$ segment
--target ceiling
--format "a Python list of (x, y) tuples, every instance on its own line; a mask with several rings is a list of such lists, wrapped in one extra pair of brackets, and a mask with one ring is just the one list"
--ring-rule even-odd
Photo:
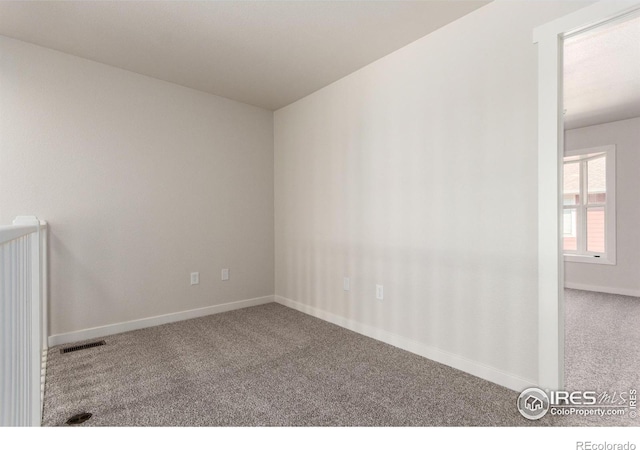
[(640, 116), (640, 16), (623, 21), (604, 25), (566, 40), (564, 51), (564, 91), (565, 129), (571, 129), (631, 118)]
[(317, 90), (488, 3), (488, 1), (468, 1), (125, 1), (96, 2), (92, 1), (43, 2), (0, 1), (0, 34), (185, 86), (272, 110), (278, 109)]

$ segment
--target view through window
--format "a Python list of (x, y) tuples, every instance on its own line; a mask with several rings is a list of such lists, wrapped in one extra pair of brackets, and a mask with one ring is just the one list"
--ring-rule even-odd
[(607, 214), (614, 214), (609, 203), (608, 188), (614, 180), (607, 180), (607, 167), (610, 151), (600, 151), (573, 154), (564, 158), (563, 174), (564, 178), (563, 201), (563, 247), (565, 255), (580, 255), (598, 257), (606, 255), (608, 242), (607, 233), (615, 231), (607, 229)]

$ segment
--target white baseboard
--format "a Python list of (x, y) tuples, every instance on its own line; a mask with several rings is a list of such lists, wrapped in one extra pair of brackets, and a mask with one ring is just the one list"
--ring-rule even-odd
[(564, 286), (565, 288), (597, 292), (613, 294), (629, 296), (640, 297), (640, 290), (610, 287), (606, 287), (590, 285), (580, 284), (582, 283), (565, 282)]
[(358, 333), (446, 365), (513, 390), (519, 392), (529, 387), (536, 386), (536, 382), (529, 380), (520, 377), (457, 355), (428, 346), (404, 337), (340, 316), (298, 302), (281, 296), (274, 296), (275, 302)]
[(49, 347), (116, 334), (189, 319), (260, 305), (270, 303), (274, 301), (273, 295), (244, 300), (237, 301), (195, 309), (135, 320), (113, 324), (66, 333), (49, 336), (48, 341)]

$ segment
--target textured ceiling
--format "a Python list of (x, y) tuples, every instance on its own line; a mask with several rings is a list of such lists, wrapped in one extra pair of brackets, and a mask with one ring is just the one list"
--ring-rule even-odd
[(640, 116), (640, 16), (626, 21), (608, 24), (566, 40), (564, 51), (564, 90), (565, 128), (570, 129), (631, 118)]
[(95, 2), (91, 1), (41, 2), (1, 1), (0, 6), (0, 34), (164, 80), (269, 109), (277, 109), (307, 95), (484, 5), (487, 1), (167, 1), (127, 1)]

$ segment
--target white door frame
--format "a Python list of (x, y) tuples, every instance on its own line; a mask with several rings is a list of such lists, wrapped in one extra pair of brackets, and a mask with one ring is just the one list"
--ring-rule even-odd
[(562, 250), (562, 161), (564, 145), (562, 115), (563, 108), (562, 101), (562, 54), (564, 38), (640, 9), (640, 0), (615, 1), (604, 0), (538, 27), (534, 31), (534, 41), (538, 47), (538, 258), (538, 383), (542, 389), (558, 390), (564, 388), (564, 267)]

